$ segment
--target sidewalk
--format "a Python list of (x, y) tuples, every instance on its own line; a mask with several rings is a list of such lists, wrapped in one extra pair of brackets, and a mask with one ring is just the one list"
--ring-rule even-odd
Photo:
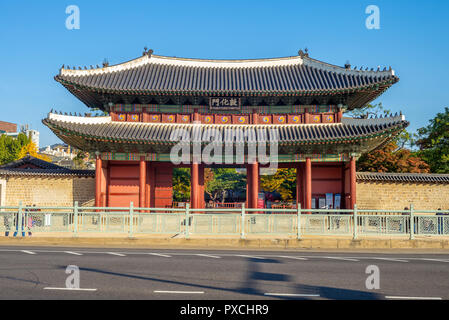
[(71, 247), (115, 247), (138, 248), (170, 248), (179, 249), (183, 248), (236, 249), (274, 249), (278, 250), (343, 249), (416, 249), (427, 251), (426, 249), (442, 251), (449, 253), (449, 238), (420, 238), (413, 240), (402, 238), (387, 238), (383, 239), (363, 238), (356, 240), (346, 237), (329, 237), (309, 236), (302, 239), (288, 238), (277, 239), (267, 236), (254, 237), (243, 239), (232, 237), (223, 237), (191, 236), (188, 240), (182, 235), (141, 235), (130, 238), (125, 234), (86, 234), (75, 238), (70, 234), (54, 234), (34, 235), (30, 237), (19, 238), (7, 237), (0, 237), (0, 246), (48, 246)]

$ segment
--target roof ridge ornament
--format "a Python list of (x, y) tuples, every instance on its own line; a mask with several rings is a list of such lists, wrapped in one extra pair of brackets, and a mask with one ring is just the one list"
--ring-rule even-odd
[(298, 53), (301, 58), (308, 57), (309, 57), (308, 48), (306, 48), (305, 47), (304, 52), (301, 48), (298, 52)]
[(143, 55), (144, 56), (152, 57), (150, 56), (152, 55), (154, 51), (152, 49), (148, 49), (145, 45)]

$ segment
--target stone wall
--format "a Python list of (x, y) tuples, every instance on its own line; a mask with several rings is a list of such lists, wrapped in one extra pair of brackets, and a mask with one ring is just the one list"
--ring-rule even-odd
[(48, 206), (73, 206), (74, 202), (78, 201), (80, 206), (94, 206), (95, 192), (95, 178), (91, 177), (59, 176), (47, 176), (11, 176), (6, 179), (6, 185), (5, 206), (17, 206), (20, 200), (25, 205)]
[(381, 209), (402, 210), (406, 207), (410, 208), (410, 204), (413, 204), (415, 209), (420, 210), (436, 210), (440, 208), (443, 210), (449, 210), (449, 183), (424, 183), (402, 182), (370, 181), (357, 181), (357, 206), (361, 209)]

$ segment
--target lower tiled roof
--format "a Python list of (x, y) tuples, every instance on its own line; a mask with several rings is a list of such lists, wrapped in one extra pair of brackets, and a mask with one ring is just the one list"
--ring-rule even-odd
[(374, 181), (397, 182), (405, 182), (428, 183), (449, 183), (449, 174), (435, 174), (413, 173), (385, 173), (357, 172), (357, 181)]

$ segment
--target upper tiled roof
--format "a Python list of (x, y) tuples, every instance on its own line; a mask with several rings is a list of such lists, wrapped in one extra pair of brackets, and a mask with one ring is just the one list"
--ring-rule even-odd
[(375, 181), (398, 182), (405, 182), (428, 183), (449, 183), (449, 174), (435, 174), (413, 173), (385, 173), (357, 172), (357, 181)]
[(362, 97), (357, 97), (351, 107), (362, 106), (375, 98), (393, 84), (399, 80), (393, 70), (363, 71), (332, 65), (310, 58), (306, 55), (272, 59), (246, 60), (211, 60), (175, 58), (145, 54), (142, 57), (122, 64), (87, 70), (74, 70), (62, 68), (55, 79), (65, 86), (80, 99), (88, 104), (94, 103), (92, 97), (84, 90), (90, 90), (95, 92), (142, 95), (155, 94), (220, 95), (228, 94), (233, 95), (282, 95), (299, 96), (355, 93), (362, 90), (366, 91)]

